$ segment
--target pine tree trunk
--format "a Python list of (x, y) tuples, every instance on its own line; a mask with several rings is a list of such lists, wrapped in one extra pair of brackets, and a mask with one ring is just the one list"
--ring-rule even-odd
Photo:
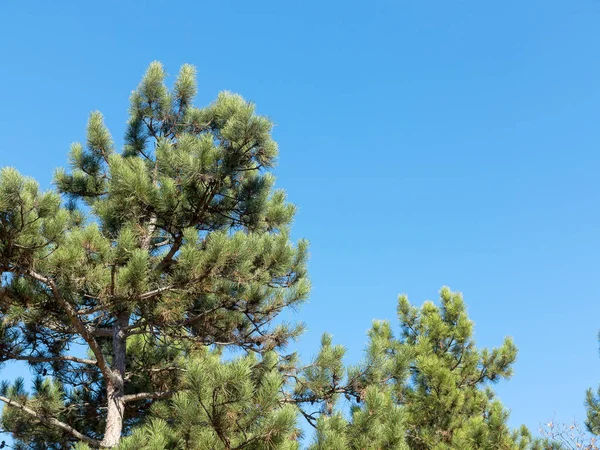
[(113, 363), (110, 376), (107, 381), (108, 410), (104, 438), (101, 445), (105, 447), (116, 447), (120, 441), (123, 427), (125, 403), (124, 400), (124, 379), (126, 364), (126, 345), (125, 330), (129, 321), (129, 314), (123, 313), (118, 316), (113, 329)]

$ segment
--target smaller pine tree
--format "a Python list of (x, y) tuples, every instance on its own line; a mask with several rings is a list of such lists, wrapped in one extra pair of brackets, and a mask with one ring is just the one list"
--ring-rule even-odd
[(478, 349), (473, 338), (473, 323), (468, 317), (462, 295), (444, 287), (440, 292), (440, 307), (428, 301), (419, 309), (411, 305), (405, 296), (399, 297), (398, 312), (401, 324), (401, 334), (398, 347), (390, 350), (408, 352), (410, 356), (410, 376), (407, 382), (397, 385), (397, 396), (406, 408), (408, 416), (408, 439), (412, 449), (455, 448), (508, 449), (524, 447), (520, 437), (529, 438), (523, 430), (515, 436), (507, 426), (508, 413), (496, 398), (489, 385), (512, 376), (512, 365), (516, 359), (517, 349), (512, 340), (508, 337), (500, 347), (492, 349)]
[(600, 435), (600, 386), (595, 393), (591, 388), (587, 390), (586, 395), (586, 405), (587, 415), (586, 426), (588, 430), (592, 433), (596, 435)]
[[(541, 442), (532, 438), (525, 426), (513, 431), (507, 424), (508, 412), (495, 396), (491, 386), (499, 380), (510, 378), (518, 349), (508, 337), (500, 347), (492, 349), (478, 349), (473, 338), (473, 323), (468, 317), (462, 295), (444, 287), (440, 293), (440, 306), (428, 301), (420, 308), (411, 305), (405, 295), (399, 298), (400, 335), (395, 337), (390, 322), (376, 321), (370, 331), (365, 360), (360, 366), (346, 368), (342, 361), (345, 351), (343, 347), (333, 345), (329, 336), (324, 337), (321, 350), (315, 361), (298, 373), (293, 398), (304, 416), (317, 429), (312, 449), (348, 448), (352, 449), (407, 448), (412, 450), (447, 449), (540, 449)], [(350, 403), (350, 414), (343, 414), (343, 398)]]
[[(587, 390), (586, 395), (585, 403), (587, 412), (587, 418), (585, 423), (588, 431), (595, 435), (600, 435), (600, 388), (599, 386), (595, 393), (591, 388)], [(598, 338), (600, 341), (600, 333)]]
[[(587, 413), (587, 417), (585, 423), (586, 427), (590, 433), (596, 435), (600, 435), (600, 388), (599, 386), (595, 393), (591, 388), (586, 391), (585, 400), (585, 404)], [(600, 342), (600, 332), (598, 335), (598, 339)]]

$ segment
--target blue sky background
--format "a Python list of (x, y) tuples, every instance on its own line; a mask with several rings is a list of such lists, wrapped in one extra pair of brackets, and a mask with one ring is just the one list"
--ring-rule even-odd
[[(600, 1), (390, 1), (343, 1), (169, 2), (27, 2), (5, 1), (0, 7), (0, 166), (11, 165), (49, 187), (53, 168), (64, 165), (70, 142), (82, 140), (89, 111), (101, 110), (117, 142), (122, 142), (129, 94), (151, 61), (160, 59), (172, 75), (186, 62), (196, 65), (199, 72), (198, 105), (210, 102), (220, 90), (232, 90), (251, 100), (276, 123), (275, 136), (281, 146), (277, 183), (299, 207), (293, 234), (311, 240), (310, 272), (314, 287), (309, 304), (296, 315), (310, 326), (299, 347), (306, 360), (316, 352), (320, 335), (327, 330), (349, 348), (348, 362), (359, 360), (372, 317), (395, 321), (396, 296), (403, 291), (417, 304), (435, 297), (443, 284), (464, 292), (480, 346), (499, 345), (505, 335), (512, 335), (520, 349), (513, 379), (496, 386), (501, 399), (512, 410), (511, 425), (524, 423), (536, 430), (541, 421), (584, 419), (584, 390), (600, 382), (600, 361), (596, 337), (600, 324), (599, 280), (600, 62)], [(0, 376), (13, 378), (24, 371), (7, 365)]]

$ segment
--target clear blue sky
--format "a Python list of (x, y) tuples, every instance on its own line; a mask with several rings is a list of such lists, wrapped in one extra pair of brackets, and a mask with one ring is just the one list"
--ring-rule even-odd
[[(314, 287), (309, 304), (296, 315), (310, 326), (299, 347), (305, 359), (315, 353), (321, 332), (328, 331), (349, 348), (349, 362), (359, 358), (372, 317), (395, 320), (396, 295), (405, 291), (415, 303), (434, 298), (444, 283), (465, 294), (480, 346), (500, 344), (505, 335), (513, 335), (520, 350), (513, 379), (497, 386), (501, 398), (512, 411), (511, 423), (533, 427), (555, 415), (558, 420), (584, 419), (584, 389), (600, 382), (600, 361), (596, 337), (600, 324), (599, 280), (600, 170), (600, 1), (508, 0), (500, 2), (470, 1), (389, 1), (315, 1), (193, 2), (3, 2), (0, 12), (0, 166), (11, 165), (49, 187), (53, 168), (65, 164), (69, 143), (83, 139), (88, 112), (101, 109), (117, 141), (122, 139), (129, 95), (151, 60), (160, 60), (173, 75), (185, 61), (199, 68), (199, 104), (210, 102), (220, 90), (236, 91), (252, 101), (277, 124), (275, 135), (281, 150), (277, 183), (299, 207), (294, 234), (311, 240), (311, 276)], [(1, 377), (16, 376), (7, 367)]]

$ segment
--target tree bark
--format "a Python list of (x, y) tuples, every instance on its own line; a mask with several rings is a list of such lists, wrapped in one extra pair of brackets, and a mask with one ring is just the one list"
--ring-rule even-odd
[[(108, 410), (104, 438), (100, 444), (106, 447), (116, 447), (120, 442), (123, 429), (125, 404), (126, 400), (124, 392), (124, 388), (126, 368), (126, 350), (127, 328), (129, 324), (130, 315), (126, 310), (117, 315), (115, 324), (113, 330), (113, 363), (111, 369), (111, 373), (107, 383)], [(141, 242), (141, 249), (148, 251), (149, 249), (153, 234), (156, 228), (157, 217), (153, 214), (149, 222), (147, 232)], [(155, 163), (154, 174), (154, 183), (156, 186), (157, 178), (157, 163)]]
[(113, 330), (113, 361), (110, 376), (107, 380), (107, 386), (108, 410), (104, 438), (101, 445), (105, 447), (114, 447), (118, 445), (121, 438), (123, 427), (125, 403), (124, 394), (124, 378), (126, 367), (126, 330), (129, 320), (129, 313), (121, 313), (117, 317)]

